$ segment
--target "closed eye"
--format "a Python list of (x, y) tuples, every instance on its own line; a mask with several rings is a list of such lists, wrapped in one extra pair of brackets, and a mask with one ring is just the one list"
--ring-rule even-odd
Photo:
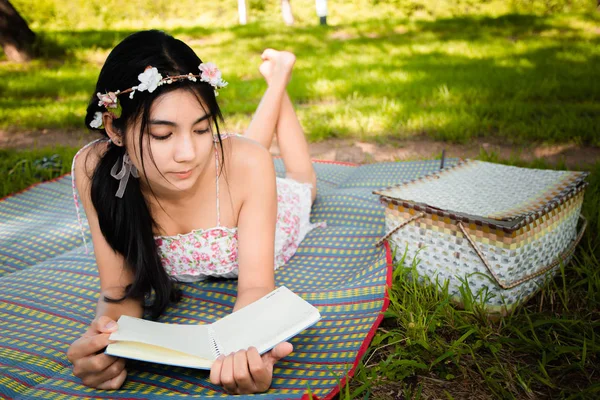
[(163, 136), (159, 136), (152, 134), (150, 134), (151, 137), (156, 140), (165, 140), (172, 136), (172, 133), (168, 133), (170, 134)]
[[(156, 140), (161, 140), (159, 141), (165, 140), (172, 136), (172, 133), (167, 134), (169, 135), (159, 136), (152, 134), (150, 134), (151, 137)], [(198, 134), (204, 134), (209, 132), (209, 129), (205, 129), (203, 130), (195, 130), (194, 132)]]

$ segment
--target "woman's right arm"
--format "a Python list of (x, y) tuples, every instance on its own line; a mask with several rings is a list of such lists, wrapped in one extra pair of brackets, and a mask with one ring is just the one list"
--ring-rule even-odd
[(71, 345), (66, 355), (73, 366), (73, 374), (81, 379), (83, 384), (87, 386), (102, 389), (118, 389), (126, 379), (125, 360), (104, 354), (103, 350), (108, 344), (108, 336), (117, 329), (116, 322), (121, 315), (141, 317), (143, 313), (142, 300), (136, 299), (127, 299), (118, 303), (109, 303), (104, 301), (104, 297), (119, 298), (123, 296), (125, 289), (133, 280), (133, 275), (126, 265), (124, 257), (113, 250), (104, 238), (99, 226), (97, 214), (91, 201), (91, 173), (99, 160), (99, 153), (105, 150), (105, 143), (98, 143), (83, 150), (78, 156), (75, 162), (75, 182), (89, 223), (100, 280), (100, 292), (95, 317), (85, 333)]

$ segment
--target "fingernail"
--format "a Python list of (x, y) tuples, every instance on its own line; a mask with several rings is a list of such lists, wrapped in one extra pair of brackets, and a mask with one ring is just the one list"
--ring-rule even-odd
[(105, 329), (110, 330), (116, 327), (116, 323), (114, 321), (110, 321), (109, 323), (105, 325)]
[(218, 361), (219, 359), (219, 361), (224, 359), (225, 357), (225, 356), (221, 354), (221, 356), (220, 354), (217, 358)]

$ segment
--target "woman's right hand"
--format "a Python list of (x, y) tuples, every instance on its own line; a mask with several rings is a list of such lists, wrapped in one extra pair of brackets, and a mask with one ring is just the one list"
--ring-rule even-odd
[(93, 320), (88, 329), (80, 338), (73, 342), (68, 350), (67, 355), (68, 360), (73, 364), (73, 374), (81, 379), (82, 383), (86, 386), (99, 389), (119, 389), (125, 380), (127, 375), (124, 359), (104, 354), (103, 350), (109, 343), (108, 338), (112, 332), (117, 331), (117, 325), (115, 321), (106, 316), (101, 316)]

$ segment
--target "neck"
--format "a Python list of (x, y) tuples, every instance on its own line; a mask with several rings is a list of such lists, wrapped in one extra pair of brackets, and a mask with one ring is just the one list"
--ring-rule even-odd
[(154, 195), (144, 180), (141, 181), (141, 187), (144, 197), (149, 204), (152, 212), (154, 213), (154, 210), (163, 208), (169, 210), (185, 209), (192, 204), (197, 204), (198, 195), (208, 188), (213, 188), (216, 177), (215, 167), (211, 167), (211, 159), (214, 165), (214, 156), (211, 152), (211, 157), (207, 157), (207, 161), (200, 166), (201, 171), (194, 185), (185, 190), (174, 189), (169, 184), (161, 186), (153, 185)]

